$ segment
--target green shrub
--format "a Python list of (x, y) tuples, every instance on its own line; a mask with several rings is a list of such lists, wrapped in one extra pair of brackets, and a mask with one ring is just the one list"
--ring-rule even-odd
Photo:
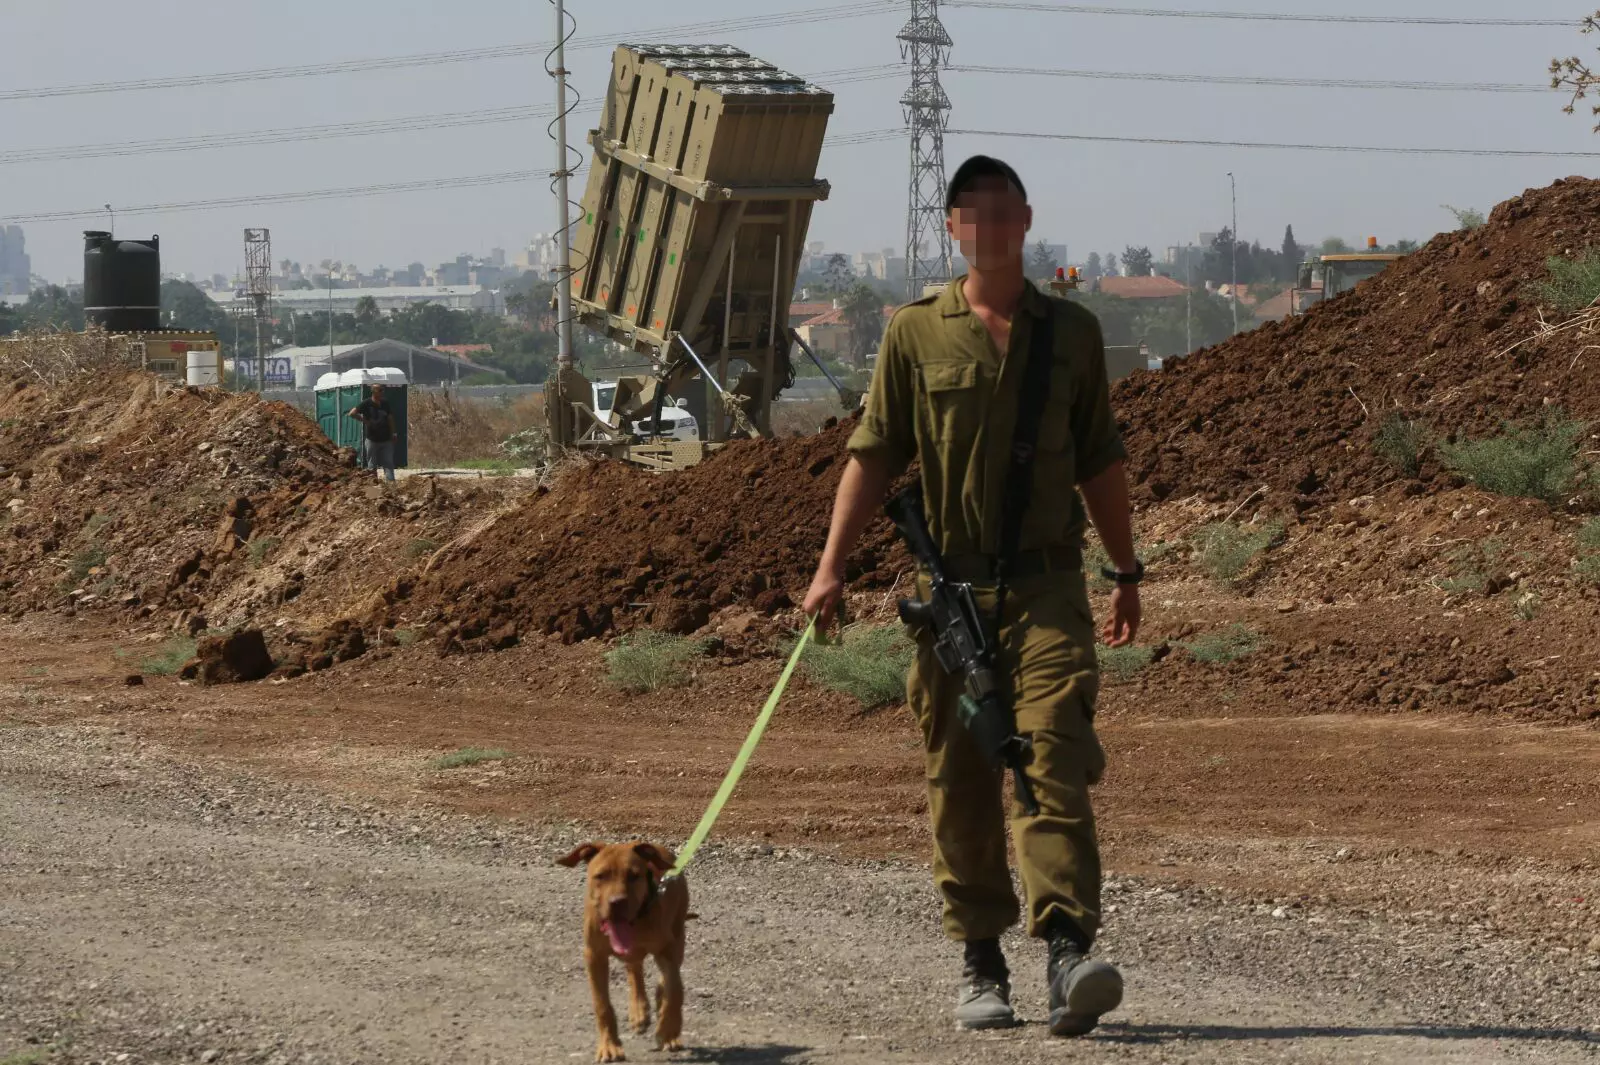
[(693, 679), (688, 664), (705, 652), (704, 641), (647, 630), (622, 636), (614, 649), (606, 653), (605, 660), (608, 670), (607, 682), (624, 691), (637, 694), (656, 691), (662, 688), (684, 686)]
[(1244, 657), (1259, 649), (1262, 639), (1260, 634), (1244, 625), (1236, 623), (1226, 629), (1194, 638), (1178, 645), (1186, 648), (1196, 660), (1206, 663), (1228, 663)]
[(1575, 568), (1578, 578), (1586, 584), (1600, 584), (1600, 516), (1589, 520), (1581, 527), (1576, 536), (1579, 552), (1579, 557)]
[(1120, 681), (1131, 679), (1150, 663), (1152, 656), (1151, 648), (1134, 645), (1130, 645), (1114, 648), (1098, 644), (1096, 651), (1101, 673)]
[(95, 512), (86, 523), (85, 530), (92, 536), (96, 536), (103, 528), (114, 520), (111, 515), (101, 512)]
[(845, 627), (837, 641), (826, 644), (812, 643), (803, 658), (803, 665), (809, 678), (821, 686), (853, 696), (868, 710), (901, 702), (905, 697), (907, 672), (916, 655), (916, 645), (899, 625), (877, 626), (857, 624)]
[(391, 635), (396, 645), (403, 647), (409, 646), (415, 643), (419, 636), (418, 630), (407, 628), (397, 628), (392, 631)]
[(107, 559), (107, 553), (103, 546), (94, 544), (75, 555), (71, 562), (68, 573), (71, 581), (75, 583), (83, 580), (90, 575), (90, 570), (104, 566)]
[(1575, 571), (1580, 581), (1586, 584), (1593, 584), (1600, 585), (1600, 552), (1581, 557), (1575, 567)]
[(1374, 440), (1374, 449), (1385, 462), (1402, 474), (1408, 477), (1415, 477), (1419, 471), (1421, 453), (1425, 438), (1422, 427), (1397, 411), (1391, 413), (1382, 423)]
[(143, 659), (141, 663), (141, 671), (147, 674), (164, 676), (175, 674), (188, 661), (194, 657), (196, 649), (196, 641), (193, 637), (175, 635), (164, 641), (155, 656)]
[(1538, 499), (1553, 504), (1560, 504), (1579, 478), (1579, 449), (1587, 428), (1583, 423), (1566, 417), (1558, 408), (1550, 408), (1537, 424), (1507, 424), (1500, 436), (1443, 445), (1440, 450), (1447, 465), (1481, 489), (1500, 495)]
[(1577, 258), (1571, 259), (1560, 256), (1554, 256), (1546, 260), (1547, 280), (1532, 283), (1529, 287), (1536, 298), (1567, 314), (1574, 314), (1590, 306), (1600, 294), (1600, 248), (1591, 247), (1584, 250)]
[(1449, 578), (1435, 582), (1437, 587), (1451, 595), (1484, 591), (1492, 573), (1499, 565), (1507, 550), (1504, 542), (1496, 538), (1490, 538), (1478, 543), (1470, 544), (1457, 549), (1448, 556), (1452, 574)]
[(509, 752), (503, 749), (495, 748), (491, 749), (472, 747), (467, 747), (431, 760), (429, 764), (433, 769), (446, 770), (491, 761), (503, 760), (510, 757)]
[(1479, 228), (1485, 224), (1486, 218), (1481, 210), (1470, 208), (1463, 209), (1447, 205), (1442, 206), (1457, 219), (1458, 229), (1470, 231)]
[(277, 538), (268, 536), (255, 538), (249, 542), (248, 551), (249, 564), (253, 567), (258, 567), (263, 564), (268, 555), (278, 547), (281, 541)]
[(1202, 527), (1193, 537), (1196, 558), (1201, 571), (1214, 580), (1222, 582), (1231, 582), (1242, 574), (1254, 558), (1267, 550), (1284, 533), (1281, 522), (1253, 528), (1230, 522), (1218, 522)]
[(417, 559), (436, 551), (438, 545), (434, 541), (424, 538), (418, 538), (410, 541), (404, 549), (404, 555), (409, 559)]

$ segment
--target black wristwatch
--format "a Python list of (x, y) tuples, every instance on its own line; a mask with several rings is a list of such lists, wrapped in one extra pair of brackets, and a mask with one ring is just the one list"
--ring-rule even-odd
[(1122, 573), (1110, 565), (1103, 566), (1100, 573), (1106, 580), (1114, 582), (1120, 585), (1138, 585), (1144, 577), (1145, 569), (1143, 561), (1136, 559), (1136, 570), (1131, 573)]

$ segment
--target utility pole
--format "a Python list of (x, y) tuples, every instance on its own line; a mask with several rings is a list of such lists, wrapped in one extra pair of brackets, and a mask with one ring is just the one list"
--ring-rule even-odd
[(1239, 333), (1237, 252), (1239, 237), (1237, 223), (1237, 203), (1235, 175), (1228, 171), (1232, 200), (1232, 229), (1231, 233), (1232, 283), (1232, 302), (1233, 334)]
[(908, 299), (919, 299), (926, 284), (951, 282), (953, 270), (951, 239), (945, 227), (944, 195), (946, 188), (943, 139), (951, 104), (939, 81), (939, 67), (948, 61), (952, 41), (939, 19), (938, 0), (911, 0), (911, 18), (898, 34), (903, 58), (910, 60), (912, 84), (900, 100), (910, 136), (910, 164), (905, 262)]
[(556, 67), (552, 74), (556, 84), (557, 124), (557, 166), (556, 173), (559, 227), (557, 237), (559, 276), (556, 288), (558, 311), (558, 369), (570, 368), (573, 361), (571, 278), (569, 176), (567, 134), (566, 70), (564, 64), (564, 47), (567, 30), (563, 0), (553, 0), (556, 20)]
[(1186, 356), (1193, 353), (1194, 349), (1192, 341), (1192, 256), (1193, 243), (1185, 246), (1186, 284)]

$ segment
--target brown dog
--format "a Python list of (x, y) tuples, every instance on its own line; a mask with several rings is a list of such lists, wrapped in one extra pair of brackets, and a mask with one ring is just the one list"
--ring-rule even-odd
[(587, 863), (584, 928), (584, 955), (596, 1018), (598, 1043), (595, 1058), (597, 1062), (625, 1061), (609, 993), (609, 962), (612, 955), (621, 959), (627, 970), (629, 986), (629, 1023), (635, 1033), (643, 1033), (649, 1026), (650, 1006), (645, 988), (643, 966), (646, 956), (654, 957), (658, 971), (656, 1049), (680, 1050), (684, 990), (681, 976), (686, 922), (690, 920), (688, 888), (681, 875), (662, 885), (660, 877), (671, 869), (675, 859), (669, 851), (649, 843), (604, 844), (589, 841), (557, 861), (568, 868)]

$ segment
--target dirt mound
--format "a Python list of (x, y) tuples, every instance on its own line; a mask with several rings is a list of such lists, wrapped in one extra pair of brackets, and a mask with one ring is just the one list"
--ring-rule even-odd
[[(1116, 386), (1112, 399), (1125, 428), (1136, 499), (1159, 500), (1197, 494), (1214, 501), (1267, 485), (1307, 505), (1326, 497), (1363, 495), (1395, 477), (1373, 451), (1373, 437), (1387, 414), (1398, 409), (1438, 434), (1491, 432), (1502, 420), (1532, 415), (1551, 402), (1580, 417), (1600, 417), (1600, 358), (1583, 350), (1588, 339), (1567, 333), (1529, 341), (1554, 313), (1527, 293), (1528, 283), (1545, 277), (1545, 260), (1600, 245), (1600, 181), (1573, 177), (1502, 203), (1479, 230), (1444, 234), (1354, 290), (1284, 323), (1273, 323), (1150, 373), (1139, 372)], [(1429, 465), (1422, 475), (1438, 489), (1451, 485), (1449, 476)]]
[[(558, 634), (565, 642), (640, 627), (685, 634), (703, 628), (716, 613), (735, 606), (769, 615), (795, 605), (803, 596), (824, 544), (852, 422), (832, 424), (810, 438), (734, 442), (692, 469), (662, 477), (617, 462), (595, 462), (576, 469), (479, 532), (443, 549), (430, 567), (380, 619), (388, 624), (422, 623), (440, 631), (447, 643), (470, 647), (504, 644), (518, 633)], [(849, 579), (867, 588), (891, 584), (906, 563), (888, 521), (882, 518), (869, 529), (849, 566)]]
[(355, 470), (352, 453), (335, 448), (309, 419), (288, 405), (215, 389), (176, 388), (141, 372), (80, 374), (56, 386), (21, 381), (0, 383), (0, 602), (12, 616), (41, 608), (71, 612), (111, 609), (168, 620), (186, 632), (253, 625), (280, 629), (287, 612), (310, 629), (366, 608), (367, 599), (459, 532), (457, 525), (500, 503), (507, 489), (484, 481), (449, 489), (426, 477), (380, 486)]

